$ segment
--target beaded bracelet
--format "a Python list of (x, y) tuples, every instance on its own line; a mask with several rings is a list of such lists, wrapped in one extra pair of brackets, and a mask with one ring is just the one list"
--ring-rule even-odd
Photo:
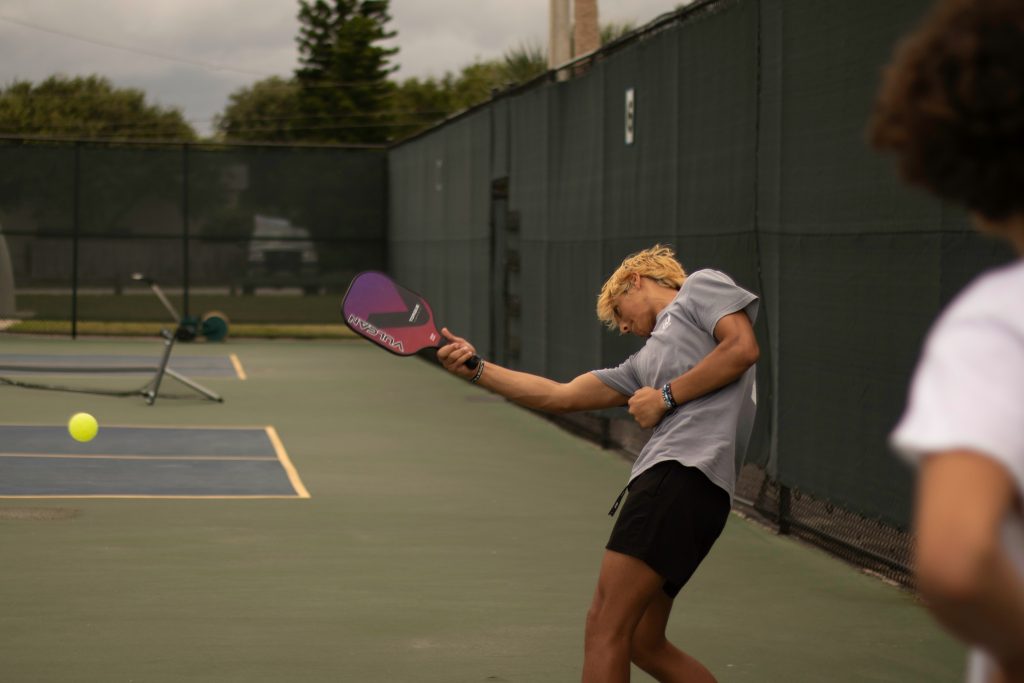
[(475, 375), (470, 382), (477, 383), (482, 375), (485, 363), (483, 359), (480, 359), (477, 371)]
[(663, 400), (667, 409), (671, 410), (677, 407), (677, 404), (673, 397), (670, 383), (666, 383), (662, 388), (662, 394)]

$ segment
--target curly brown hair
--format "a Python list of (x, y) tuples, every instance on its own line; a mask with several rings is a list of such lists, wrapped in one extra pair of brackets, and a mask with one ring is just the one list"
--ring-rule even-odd
[(947, 200), (966, 205), (968, 209), (996, 222), (1024, 212), (1024, 0), (942, 0), (918, 29), (902, 40), (885, 72), (869, 127), (869, 138), (875, 147), (897, 153), (901, 174), (911, 183), (921, 185)]

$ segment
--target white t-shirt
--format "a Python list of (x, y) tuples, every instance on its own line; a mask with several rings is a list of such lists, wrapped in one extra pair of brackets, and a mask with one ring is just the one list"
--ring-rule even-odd
[[(607, 385), (627, 397), (642, 387), (660, 388), (695, 366), (717, 346), (713, 330), (724, 316), (744, 310), (753, 325), (757, 315), (758, 299), (754, 294), (740, 287), (727, 274), (709, 269), (697, 271), (688, 276), (673, 301), (657, 315), (654, 330), (641, 350), (616, 367), (594, 371), (595, 375)], [(634, 463), (629, 481), (660, 462), (674, 460), (699, 469), (714, 483), (733, 497), (738, 464), (747, 449), (756, 411), (755, 369), (753, 365), (733, 383), (684, 404), (664, 416)]]
[[(954, 450), (970, 450), (984, 454), (999, 462), (1011, 473), (1019, 492), (1024, 496), (1024, 264), (1023, 260), (983, 275), (962, 292), (939, 318), (929, 334), (911, 386), (907, 409), (891, 438), (891, 445), (902, 456), (916, 465), (926, 454)], [(1019, 510), (1004, 522), (1002, 537), (1004, 547), (1024, 578), (1024, 518)], [(992, 669), (991, 658), (976, 648), (971, 654), (967, 679), (969, 683), (985, 683)]]

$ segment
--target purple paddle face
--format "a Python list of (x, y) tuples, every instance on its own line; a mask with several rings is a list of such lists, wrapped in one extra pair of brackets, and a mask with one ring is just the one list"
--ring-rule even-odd
[(444, 341), (435, 326), (432, 311), (426, 301), (415, 293), (400, 286), (383, 273), (369, 271), (356, 275), (342, 301), (342, 315), (345, 322), (352, 330), (385, 349), (399, 355), (412, 355), (425, 348), (440, 346)]

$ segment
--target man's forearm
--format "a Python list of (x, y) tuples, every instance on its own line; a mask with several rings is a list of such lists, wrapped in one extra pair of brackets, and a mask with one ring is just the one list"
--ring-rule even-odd
[(691, 369), (671, 382), (672, 394), (677, 404), (681, 405), (724, 387), (740, 378), (756, 360), (756, 356), (743, 349), (725, 347), (719, 345)]
[(1014, 683), (1024, 683), (1024, 598), (1024, 581), (1007, 552), (1005, 535), (1017, 531), (1012, 525), (1019, 501), (1013, 475), (1002, 463), (983, 453), (969, 450), (951, 450), (929, 453), (922, 461), (918, 481), (915, 511), (915, 573), (919, 590), (934, 614), (948, 629), (963, 640), (983, 648), (1000, 662)]
[(557, 394), (560, 384), (546, 378), (502, 367), (488, 361), (478, 383), (481, 386), (525, 407), (548, 412), (560, 412), (566, 408), (558, 405)]

